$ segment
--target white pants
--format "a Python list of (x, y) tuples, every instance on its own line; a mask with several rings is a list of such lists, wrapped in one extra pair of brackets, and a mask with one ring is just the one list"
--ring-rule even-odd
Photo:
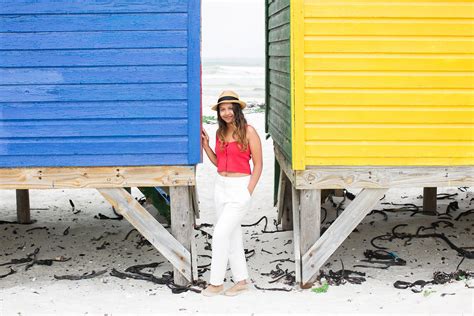
[(242, 219), (249, 209), (251, 196), (247, 188), (251, 175), (242, 177), (225, 177), (218, 174), (216, 179), (215, 188), (215, 194), (214, 198), (217, 216), (217, 221), (214, 229), (212, 241), (212, 254), (210, 280), (210, 284), (215, 285), (219, 285), (223, 284), (228, 262), (229, 261), (234, 280), (236, 282), (244, 280), (248, 278), (248, 274), (246, 260), (244, 251), (241, 224)]

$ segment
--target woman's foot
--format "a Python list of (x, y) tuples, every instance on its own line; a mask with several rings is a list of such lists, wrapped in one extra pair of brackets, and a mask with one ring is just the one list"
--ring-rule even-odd
[(210, 284), (208, 287), (201, 292), (204, 296), (208, 296), (209, 297), (219, 295), (223, 293), (224, 291), (224, 287), (223, 285), (215, 286)]
[(224, 295), (229, 296), (235, 296), (240, 294), (249, 290), (249, 286), (246, 280), (242, 280), (244, 281), (240, 281), (230, 288), (225, 291), (224, 294)]

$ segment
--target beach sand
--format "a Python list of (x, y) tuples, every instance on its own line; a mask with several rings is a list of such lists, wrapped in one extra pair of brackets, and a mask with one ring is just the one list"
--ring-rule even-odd
[[(32, 217), (37, 222), (31, 225), (0, 224), (1, 249), (0, 263), (24, 257), (39, 246), (38, 258), (71, 257), (68, 262), (54, 262), (52, 266), (34, 266), (25, 272), (25, 265), (11, 265), (17, 272), (0, 280), (0, 315), (77, 314), (83, 315), (162, 314), (205, 314), (212, 313), (223, 314), (272, 315), (289, 313), (318, 315), (331, 314), (378, 314), (473, 315), (474, 290), (466, 287), (465, 280), (442, 285), (428, 285), (421, 294), (394, 288), (393, 283), (398, 280), (414, 282), (419, 279), (431, 280), (435, 271), (454, 272), (461, 258), (441, 240), (427, 239), (413, 239), (409, 245), (404, 245), (404, 241), (379, 241), (406, 261), (408, 265), (391, 267), (385, 270), (370, 268), (352, 268), (364, 259), (363, 252), (367, 249), (375, 249), (369, 244), (372, 238), (390, 231), (397, 224), (408, 223), (401, 231), (414, 233), (420, 225), (428, 225), (438, 218), (419, 214), (412, 217), (410, 212), (389, 213), (387, 222), (380, 214), (369, 215), (330, 258), (324, 270), (339, 270), (343, 261), (345, 268), (365, 272), (367, 281), (359, 285), (348, 284), (330, 287), (326, 293), (315, 293), (310, 290), (303, 290), (278, 282), (270, 284), (271, 277), (262, 275), (276, 268), (276, 263), (269, 263), (277, 259), (293, 258), (292, 232), (262, 233), (263, 224), (244, 228), (245, 248), (255, 250), (255, 255), (248, 260), (251, 278), (259, 287), (273, 287), (293, 289), (289, 292), (260, 291), (255, 289), (236, 297), (207, 297), (191, 292), (173, 295), (168, 287), (140, 280), (124, 280), (108, 275), (112, 268), (122, 271), (131, 265), (155, 262), (164, 262), (152, 272), (158, 277), (173, 268), (153, 247), (146, 245), (137, 249), (139, 234), (133, 233), (124, 242), (124, 237), (133, 227), (125, 220), (100, 220), (93, 217), (99, 213), (114, 217), (111, 207), (95, 189), (76, 190), (30, 190)], [(264, 113), (247, 113), (248, 120), (259, 132), (264, 146), (264, 171), (252, 197), (251, 208), (243, 224), (254, 223), (263, 216), (268, 216), (268, 230), (275, 230), (273, 222), (277, 214), (273, 202), (273, 146), (271, 138), (264, 140)], [(213, 188), (216, 169), (205, 156), (197, 169), (197, 185), (200, 202), (201, 217), (197, 223), (214, 223)], [(471, 215), (454, 222), (454, 228), (438, 228), (436, 232), (444, 232), (457, 246), (474, 247), (474, 219)], [(405, 190), (390, 190), (382, 202), (421, 204), (422, 187)], [(0, 194), (0, 220), (16, 221), (15, 190), (2, 190)], [(454, 216), (473, 207), (471, 200), (474, 196), (471, 188), (464, 192), (456, 188), (440, 188), (438, 193), (457, 193), (459, 210), (451, 212)], [(54, 279), (54, 275), (78, 274), (107, 269), (106, 273), (93, 279), (74, 281)], [(198, 255), (211, 255), (205, 248), (206, 237), (196, 230)], [(327, 222), (335, 218), (335, 208), (328, 201), (323, 205), (328, 211)], [(466, 270), (474, 270), (474, 260), (465, 259), (460, 268)], [(279, 265), (283, 270), (294, 271), (294, 263), (283, 262)], [(205, 126), (214, 143), (216, 124)], [(443, 213), (451, 200), (439, 200), (438, 209)], [(209, 257), (199, 257), (198, 264), (203, 265), (210, 263)], [(0, 266), (0, 275), (9, 272), (9, 266)], [(107, 232), (113, 233), (98, 241), (91, 241)], [(77, 214), (73, 214), (69, 199), (74, 202)], [(108, 243), (102, 251), (97, 249), (104, 241)], [(26, 232), (35, 226), (48, 228)], [(229, 270), (226, 286), (231, 286)], [(205, 227), (204, 230), (212, 234), (212, 227)], [(140, 197), (138, 190), (133, 189), (133, 195)], [(208, 281), (209, 271), (202, 278)], [(69, 234), (62, 234), (69, 226)]]

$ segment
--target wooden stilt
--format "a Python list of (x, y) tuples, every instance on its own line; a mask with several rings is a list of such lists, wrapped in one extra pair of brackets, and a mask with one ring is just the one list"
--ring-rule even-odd
[(190, 193), (190, 198), (192, 209), (194, 213), (194, 217), (193, 221), (195, 224), (195, 219), (197, 218), (199, 219), (200, 218), (199, 199), (197, 189), (195, 185), (191, 186), (189, 191)]
[[(105, 198), (115, 208), (118, 213), (122, 215), (169, 261), (176, 267), (178, 272), (184, 276), (187, 280), (192, 281), (192, 276), (191, 255), (188, 249), (179, 242), (151, 215), (123, 188), (97, 189)], [(182, 213), (189, 213), (189, 202), (184, 206), (188, 211)]]
[(438, 214), (437, 209), (437, 188), (435, 187), (425, 187), (423, 191), (423, 211), (429, 213), (434, 214), (434, 215)]
[[(312, 190), (298, 190), (299, 194), (300, 208), (300, 249), (301, 254), (305, 254), (320, 237), (321, 215), (321, 190), (317, 189)], [(307, 288), (306, 284), (301, 284), (301, 288)]]
[(282, 169), (280, 169), (279, 176), (279, 181), (277, 197), (277, 204), (276, 206), (278, 211), (277, 222), (278, 225), (281, 224), (281, 220), (283, 215), (284, 197), (286, 182), (286, 177)]
[(302, 278), (301, 269), (302, 265), (301, 264), (301, 242), (300, 219), (301, 219), (300, 212), (300, 200), (299, 192), (291, 185), (292, 193), (292, 200), (293, 234), (294, 253), (295, 261), (295, 280), (297, 284), (301, 283)]
[[(194, 214), (192, 208), (192, 202), (190, 199), (190, 191), (188, 186), (180, 186), (178, 187), (170, 187), (171, 218), (171, 226), (172, 234), (176, 239), (179, 242), (190, 252), (191, 256), (191, 268), (196, 267), (196, 261), (195, 254), (191, 253), (192, 243), (194, 243), (193, 225), (194, 221)], [(189, 282), (187, 278), (181, 274), (179, 272), (175, 266), (174, 271), (174, 283), (181, 285), (187, 285)], [(195, 277), (197, 280), (197, 275)]]
[(286, 182), (283, 201), (283, 212), (281, 221), (283, 230), (289, 230), (293, 229), (293, 221), (294, 217), (292, 213), (293, 213), (293, 201), (292, 184), (287, 178)]
[(280, 174), (279, 179), (280, 182), (278, 188), (278, 199), (277, 204), (278, 216), (277, 218), (278, 224), (281, 224), (283, 230), (290, 230), (293, 228), (292, 213), (292, 192), (291, 188), (292, 184), (286, 175), (283, 170), (280, 170)]
[(16, 191), (17, 215), (17, 219), (18, 223), (23, 224), (27, 224), (31, 223), (30, 208), (29, 194), (29, 190), (20, 189)]
[(379, 201), (388, 189), (363, 189), (344, 211), (318, 240), (311, 247), (302, 257), (302, 270), (301, 282), (304, 284), (312, 282), (316, 276), (319, 270), (325, 262), (342, 243)]

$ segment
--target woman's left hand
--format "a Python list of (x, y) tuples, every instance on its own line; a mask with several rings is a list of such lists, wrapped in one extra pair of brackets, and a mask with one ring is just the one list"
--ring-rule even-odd
[(253, 188), (251, 191), (250, 187), (247, 187), (247, 189), (251, 196), (253, 193)]

